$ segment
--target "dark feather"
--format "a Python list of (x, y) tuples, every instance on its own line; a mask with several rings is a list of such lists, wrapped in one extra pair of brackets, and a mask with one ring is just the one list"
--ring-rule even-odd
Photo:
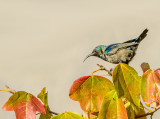
[(140, 43), (147, 35), (148, 29), (146, 29), (135, 39), (129, 40), (123, 43), (128, 43), (132, 42), (133, 43), (137, 43), (135, 42)]

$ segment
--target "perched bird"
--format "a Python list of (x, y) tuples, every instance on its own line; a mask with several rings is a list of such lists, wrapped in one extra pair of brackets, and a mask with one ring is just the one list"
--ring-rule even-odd
[(146, 29), (135, 39), (129, 40), (125, 42), (121, 43), (117, 43), (109, 45), (110, 46), (101, 45), (97, 46), (92, 52), (92, 53), (87, 56), (84, 60), (85, 61), (88, 57), (93, 56), (99, 57), (100, 58), (111, 63), (116, 64), (120, 63), (124, 63), (128, 64), (132, 59), (135, 56), (136, 52), (137, 49), (139, 44), (147, 35), (148, 29)]

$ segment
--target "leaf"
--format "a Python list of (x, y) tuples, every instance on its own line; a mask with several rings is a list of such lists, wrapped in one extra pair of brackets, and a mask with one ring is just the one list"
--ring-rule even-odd
[(132, 103), (139, 107), (140, 105), (140, 83), (141, 79), (138, 75), (136, 71), (131, 67), (126, 64), (122, 63), (121, 63), (117, 65), (113, 71), (113, 82), (115, 86), (116, 92), (117, 90), (118, 96), (119, 98), (123, 97), (125, 98)]
[(81, 107), (83, 111), (88, 112), (98, 112), (101, 106), (101, 104), (106, 93), (114, 89), (113, 85), (109, 79), (99, 76), (84, 76), (74, 81), (70, 89), (69, 95), (72, 100), (79, 101)]
[(160, 100), (160, 69), (158, 69), (154, 71), (150, 69), (148, 70), (143, 74), (141, 84), (141, 91), (142, 99), (144, 102), (146, 106), (150, 106), (150, 104), (154, 102), (158, 102), (159, 104)]
[(135, 119), (135, 113), (133, 107), (132, 107), (130, 102), (128, 100), (125, 104), (126, 112), (127, 110), (128, 119)]
[(49, 119), (53, 116), (51, 112), (50, 114), (48, 107), (47, 109), (45, 106), (46, 114), (42, 114), (42, 112), (39, 118), (40, 119)]
[[(145, 113), (143, 106), (141, 104), (140, 108), (136, 106), (128, 101), (127, 101), (125, 105), (127, 111), (128, 119), (136, 119), (134, 118), (138, 115), (146, 114)], [(145, 115), (144, 117), (138, 118), (141, 119), (146, 119)]]
[(60, 114), (53, 117), (50, 119), (83, 119), (85, 118), (81, 117), (81, 115), (71, 112), (66, 112), (61, 114)]
[(46, 109), (46, 114), (41, 114), (39, 119), (50, 119), (52, 117), (52, 113), (50, 113), (50, 109), (48, 105), (48, 92), (46, 92), (46, 88), (43, 88), (40, 93), (39, 93), (37, 97), (40, 99), (42, 99), (40, 100), (44, 103), (45, 111)]
[(95, 114), (88, 112), (84, 112), (82, 116), (83, 118), (88, 119), (98, 119), (98, 113), (100, 112), (93, 113)]
[(37, 96), (40, 100), (41, 98), (41, 101), (45, 104), (43, 105), (48, 106), (48, 92), (46, 92), (46, 88), (43, 88), (39, 94)]
[(124, 104), (121, 99), (119, 99), (115, 90), (111, 91), (104, 97), (104, 98), (100, 111), (99, 115), (99, 119), (128, 119), (126, 109), (124, 105)]
[(23, 91), (19, 91), (19, 92), (14, 93), (4, 105), (2, 108), (3, 110), (10, 111), (15, 111), (16, 117), (16, 119), (35, 119), (36, 115), (36, 111), (41, 112), (39, 113), (43, 113), (45, 114), (46, 112), (44, 107), (42, 103), (35, 97), (31, 94)]

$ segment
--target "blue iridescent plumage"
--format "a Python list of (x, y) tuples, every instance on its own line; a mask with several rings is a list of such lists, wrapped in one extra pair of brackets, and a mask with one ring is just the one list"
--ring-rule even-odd
[(114, 44), (112, 44), (108, 46), (105, 50), (105, 54), (106, 54), (113, 48), (118, 45), (120, 44), (118, 43)]
[(92, 52), (92, 53), (87, 56), (84, 61), (89, 57), (91, 56), (95, 56), (100, 58), (111, 63), (117, 64), (118, 63), (124, 63), (128, 64), (132, 59), (135, 55), (136, 53), (136, 51), (140, 42), (147, 36), (148, 29), (146, 29), (135, 39), (129, 40), (125, 42), (121, 43), (117, 43), (109, 45), (110, 46), (101, 45), (97, 46)]

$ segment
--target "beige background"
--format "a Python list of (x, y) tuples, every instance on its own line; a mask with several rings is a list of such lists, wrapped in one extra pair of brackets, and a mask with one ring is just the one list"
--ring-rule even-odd
[[(153, 69), (159, 68), (160, 50), (159, 43), (160, 45), (160, 2), (152, 0), (116, 1), (112, 0), (112, 2), (108, 0), (103, 1), (85, 0), (41, 0), (0, 0), (0, 89), (5, 89), (5, 84), (16, 90), (23, 90), (31, 93), (37, 95), (43, 87), (47, 87), (49, 94), (49, 105), (52, 110), (59, 113), (66, 111), (73, 111), (81, 114), (82, 112), (78, 103), (69, 99), (68, 95), (69, 89), (73, 81), (79, 77), (90, 74), (94, 70), (98, 68), (96, 65), (97, 63), (102, 64), (109, 69), (115, 66), (113, 65), (94, 57), (89, 58), (84, 64), (83, 59), (90, 53), (95, 46), (102, 44), (107, 45), (111, 43), (122, 42), (136, 37), (146, 28), (150, 29), (148, 35), (140, 45), (136, 55), (130, 65), (134, 67), (139, 73), (140, 76), (142, 73), (140, 65), (143, 61), (149, 62)], [(14, 112), (7, 112), (0, 109), (0, 119), (15, 119)], [(9, 93), (0, 92), (0, 108), (6, 102), (10, 95)], [(153, 118), (158, 119), (158, 111)], [(104, 75), (104, 72), (100, 73)]]

